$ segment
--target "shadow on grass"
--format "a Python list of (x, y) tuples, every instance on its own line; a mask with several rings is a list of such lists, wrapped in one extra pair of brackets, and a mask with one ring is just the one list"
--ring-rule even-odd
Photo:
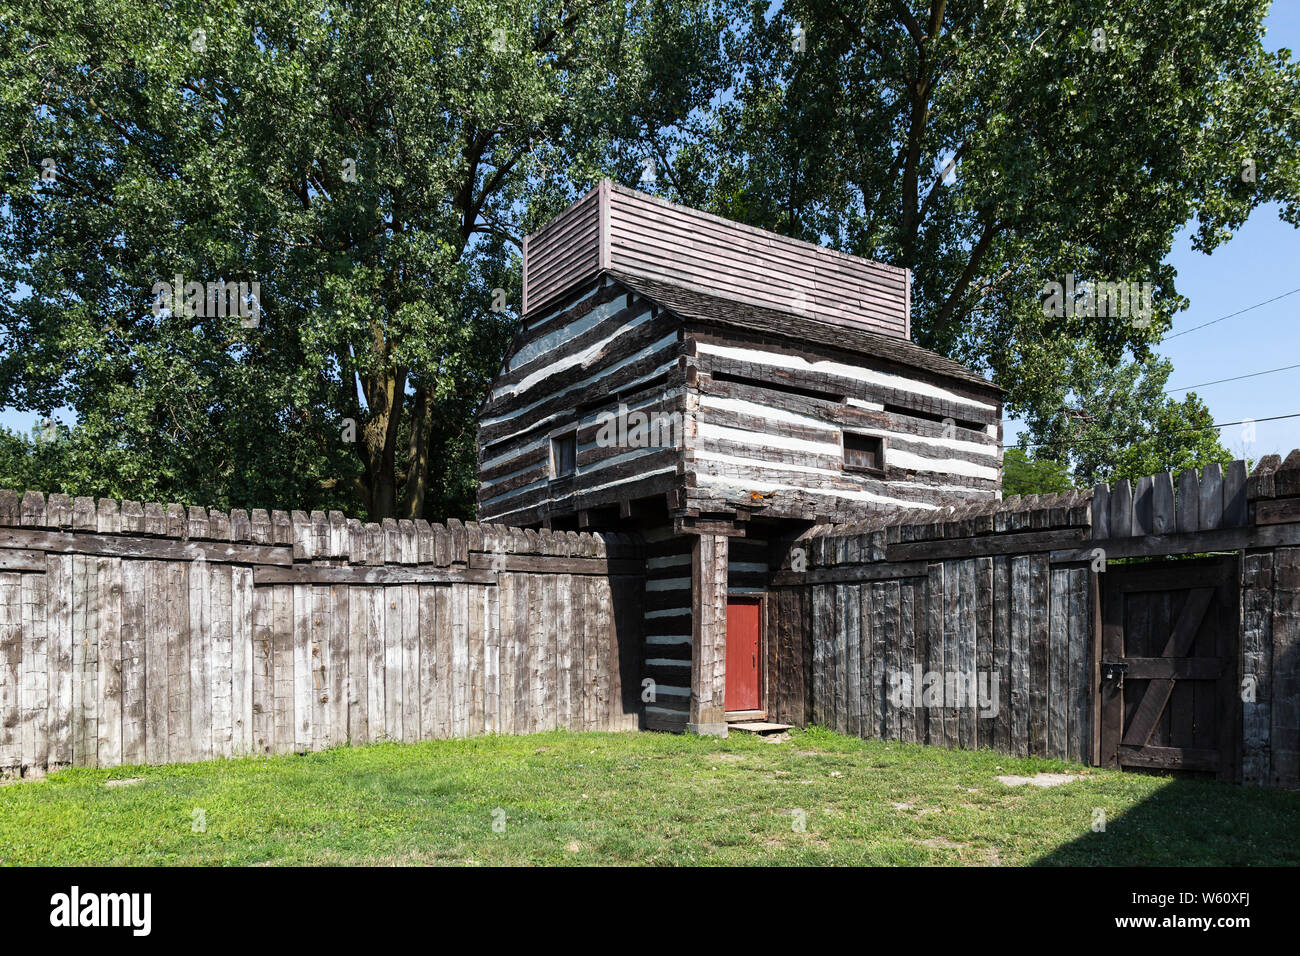
[(1093, 830), (1031, 862), (1039, 866), (1091, 866), (1300, 865), (1300, 791), (1269, 790), (1226, 783), (1171, 778), (1149, 798), (1113, 816), (1101, 799), (1093, 812)]

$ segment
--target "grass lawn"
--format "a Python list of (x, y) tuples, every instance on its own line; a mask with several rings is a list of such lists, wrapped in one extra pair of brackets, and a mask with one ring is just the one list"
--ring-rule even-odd
[[(1097, 770), (1051, 761), (863, 741), (812, 728), (778, 744), (740, 735), (723, 740), (659, 734), (547, 734), (337, 749), (317, 754), (172, 766), (63, 771), (43, 780), (0, 785), (0, 864), (798, 864), (953, 865), (1096, 864), (1300, 864), (1300, 794)], [(1000, 784), (999, 774), (1079, 773), (1081, 778), (1051, 789)], [(1105, 812), (1105, 832), (1092, 832), (1098, 810)], [(131, 779), (139, 782), (108, 787), (107, 781)]]

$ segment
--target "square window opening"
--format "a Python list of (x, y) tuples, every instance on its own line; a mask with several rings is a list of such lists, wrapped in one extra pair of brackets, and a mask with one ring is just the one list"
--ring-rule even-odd
[(844, 465), (845, 471), (858, 471), (883, 476), (884, 472), (884, 462), (885, 440), (881, 437), (846, 432), (843, 435)]

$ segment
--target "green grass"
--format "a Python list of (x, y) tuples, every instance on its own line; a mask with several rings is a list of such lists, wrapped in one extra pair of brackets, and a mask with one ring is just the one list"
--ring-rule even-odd
[[(1060, 762), (863, 741), (812, 728), (778, 744), (738, 735), (724, 740), (657, 734), (548, 734), (337, 749), (317, 754), (172, 766), (62, 771), (44, 780), (0, 785), (0, 864), (657, 864), (878, 864), (1300, 864), (1300, 794), (1081, 768)], [(998, 774), (1031, 775), (1039, 771), (1078, 772), (1083, 778), (1055, 788), (1009, 787), (997, 781)], [(194, 810), (204, 810), (207, 832), (192, 832)], [(1106, 832), (1092, 832), (1096, 809), (1105, 810)], [(505, 810), (503, 833), (492, 829), (495, 809)], [(106, 780), (143, 777), (132, 785), (108, 787)]]

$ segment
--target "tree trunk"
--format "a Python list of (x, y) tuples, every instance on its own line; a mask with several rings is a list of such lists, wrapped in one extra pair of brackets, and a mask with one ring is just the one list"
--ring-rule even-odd
[(400, 510), (403, 517), (412, 519), (423, 517), (429, 477), (429, 453), (433, 406), (427, 387), (419, 387), (415, 394), (415, 404), (412, 417), (405, 487)]

